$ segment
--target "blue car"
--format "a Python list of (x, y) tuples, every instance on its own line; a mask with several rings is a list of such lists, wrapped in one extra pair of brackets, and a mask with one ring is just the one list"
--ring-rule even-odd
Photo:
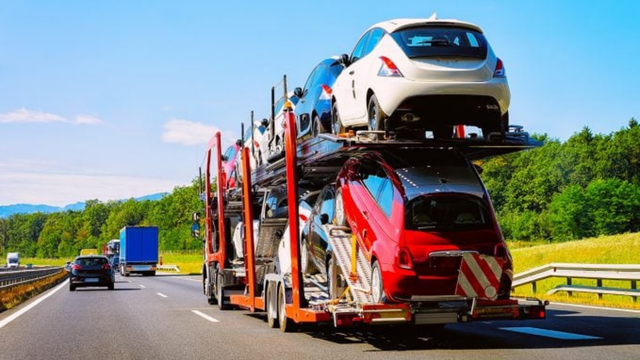
[(333, 57), (324, 60), (317, 65), (311, 73), (306, 82), (303, 88), (295, 88), (294, 93), (299, 99), (295, 111), (299, 137), (314, 137), (321, 133), (330, 132), (331, 126), (331, 98), (332, 88), (338, 76), (344, 68), (338, 57)]

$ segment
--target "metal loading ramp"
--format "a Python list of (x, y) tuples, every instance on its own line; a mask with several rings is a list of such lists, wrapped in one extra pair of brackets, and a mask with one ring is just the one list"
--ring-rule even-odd
[(349, 288), (351, 297), (357, 304), (372, 304), (371, 287), (371, 266), (369, 262), (362, 251), (357, 251), (357, 243), (356, 248), (357, 253), (355, 274), (352, 274), (352, 255), (353, 243), (352, 236), (350, 229), (326, 224), (329, 235), (329, 244), (333, 250), (334, 257), (336, 261), (336, 266), (340, 268), (340, 272)]

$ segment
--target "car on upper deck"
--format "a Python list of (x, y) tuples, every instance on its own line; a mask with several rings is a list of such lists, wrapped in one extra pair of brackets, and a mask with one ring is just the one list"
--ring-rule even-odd
[[(500, 259), (502, 264), (499, 289), (493, 289), (498, 298), (505, 299), (510, 296), (512, 266), (511, 259), (497, 222), (488, 193), (477, 172), (475, 165), (458, 152), (447, 149), (426, 149), (396, 149), (364, 152), (349, 159), (340, 171), (331, 206), (335, 206), (335, 224), (349, 226), (372, 266), (372, 294), (374, 302), (397, 301), (410, 301), (420, 298), (455, 295), (462, 258), (465, 252)], [(314, 250), (324, 245), (310, 245)], [(322, 240), (321, 235), (314, 238)]]
[(496, 56), (479, 26), (464, 21), (437, 19), (435, 15), (427, 19), (397, 19), (378, 23), (367, 30), (360, 38), (350, 55), (342, 55), (341, 61), (346, 66), (335, 82), (332, 94), (332, 133), (339, 133), (351, 128), (367, 128), (371, 130), (384, 130), (387, 121), (387, 129), (396, 131), (412, 137), (422, 137), (428, 131), (432, 131), (435, 138), (452, 138), (454, 125), (467, 125), (480, 127), (486, 139), (490, 133), (506, 133), (509, 123), (508, 111), (510, 102), (510, 92), (503, 61)]
[(304, 87), (294, 89), (294, 93), (299, 99), (296, 108), (296, 121), (298, 128), (298, 137), (316, 137), (319, 133), (331, 132), (331, 102), (332, 88), (337, 78), (344, 68), (339, 57), (335, 56), (323, 60), (313, 69), (306, 82)]

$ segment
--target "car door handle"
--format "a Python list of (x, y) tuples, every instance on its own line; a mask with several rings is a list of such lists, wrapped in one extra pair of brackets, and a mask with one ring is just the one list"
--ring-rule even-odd
[(349, 75), (354, 75), (355, 71), (353, 70), (349, 72)]
[(368, 220), (368, 212), (366, 211), (362, 211), (362, 214), (365, 219)]

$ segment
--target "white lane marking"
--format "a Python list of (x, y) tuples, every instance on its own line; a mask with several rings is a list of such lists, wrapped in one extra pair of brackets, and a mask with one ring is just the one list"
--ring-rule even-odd
[(147, 288), (143, 285), (139, 285), (140, 288)]
[(567, 340), (589, 340), (602, 339), (601, 337), (597, 337), (593, 336), (577, 334), (558, 331), (544, 329), (532, 327), (505, 327), (499, 329), (510, 331), (528, 334), (558, 339)]
[(209, 321), (214, 323), (218, 323), (220, 321), (203, 313), (197, 310), (190, 310), (194, 313)]
[(158, 293), (156, 294), (164, 298), (168, 298), (168, 296), (161, 293)]
[(27, 306), (1, 321), (0, 322), (0, 329), (31, 309), (55, 293), (63, 287), (68, 284), (68, 279), (61, 284), (45, 295)]
[(625, 312), (635, 313), (640, 314), (640, 310), (624, 309), (605, 307), (594, 306), (582, 305), (557, 302), (554, 301), (551, 305), (565, 306), (570, 307), (574, 307), (591, 309), (602, 310), (607, 310)]

